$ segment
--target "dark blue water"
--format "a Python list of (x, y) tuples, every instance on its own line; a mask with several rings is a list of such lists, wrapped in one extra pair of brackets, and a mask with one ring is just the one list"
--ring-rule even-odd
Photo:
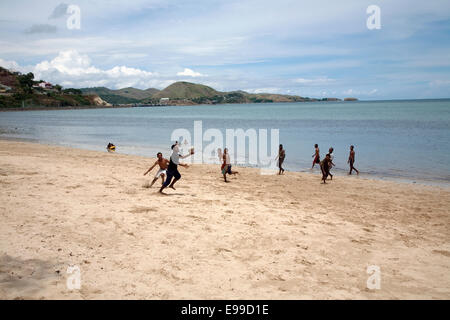
[(194, 120), (202, 120), (203, 132), (210, 128), (217, 128), (225, 134), (225, 129), (272, 129), (280, 129), (280, 141), (286, 148), (286, 170), (305, 171), (310, 169), (315, 142), (319, 145), (323, 157), (331, 145), (335, 150), (336, 172), (346, 173), (349, 144), (354, 144), (356, 152), (356, 166), (364, 175), (382, 178), (404, 179), (410, 181), (450, 184), (450, 100), (417, 100), (413, 101), (387, 101), (365, 102), (254, 104), (144, 108), (76, 110), (52, 111), (0, 112), (0, 137), (31, 139), (36, 141), (95, 150), (104, 150), (107, 143), (111, 141), (118, 146), (118, 152), (150, 156), (161, 150), (166, 157), (170, 154), (171, 132), (179, 127), (193, 131)]

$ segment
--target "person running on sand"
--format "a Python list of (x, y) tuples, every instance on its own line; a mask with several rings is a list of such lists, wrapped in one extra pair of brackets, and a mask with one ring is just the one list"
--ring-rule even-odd
[[(334, 148), (332, 147), (330, 147), (329, 150), (330, 159), (331, 163), (330, 169), (331, 171), (331, 168), (335, 166), (334, 162), (333, 164), (334, 157), (333, 152), (334, 152)], [(331, 178), (332, 178), (332, 174), (330, 173)]]
[(222, 163), (223, 157), (222, 149), (220, 148), (217, 149), (217, 154), (219, 161), (219, 163)]
[(333, 175), (329, 171), (331, 167), (333, 164), (331, 160), (330, 154), (327, 154), (325, 158), (320, 163), (320, 165), (323, 177), (322, 175), (322, 178), (324, 185), (326, 182), (327, 177), (330, 176), (332, 181), (332, 179)]
[(231, 164), (229, 155), (228, 150), (229, 149), (225, 148), (223, 154), (223, 163), (221, 167), (223, 176), (225, 182), (228, 182), (226, 178), (226, 177), (227, 172), (230, 176), (232, 174), (234, 175), (239, 173), (236, 171), (232, 171), (231, 168), (232, 167)]
[[(170, 147), (173, 151), (170, 157), (169, 166), (168, 164), (166, 175), (167, 173), (167, 178), (159, 190), (160, 194), (167, 186), (175, 190), (174, 185), (180, 178), (181, 180), (181, 175), (178, 170), (178, 165), (188, 168), (189, 167), (187, 164), (183, 164), (179, 162), (179, 158), (183, 159), (188, 157), (194, 154), (194, 150), (192, 148), (189, 154), (182, 156), (179, 152), (178, 142)], [(172, 181), (172, 178), (176, 178)]]
[(349, 166), (350, 164), (350, 168), (349, 175), (353, 174), (352, 173), (352, 170), (355, 170), (359, 176), (359, 172), (354, 166), (355, 158), (355, 154), (354, 147), (352, 144), (350, 147), (350, 152), (348, 160)]
[(274, 159), (276, 160), (278, 158), (279, 175), (284, 174), (284, 168), (282, 168), (282, 165), (285, 159), (285, 151), (282, 144), (280, 144), (279, 147), (279, 151), (278, 156)]
[(150, 183), (150, 188), (152, 187), (154, 183), (158, 180), (159, 177), (161, 177), (161, 184), (163, 184), (166, 173), (166, 170), (168, 166), (169, 162), (170, 161), (164, 158), (163, 157), (161, 152), (157, 152), (157, 159), (153, 165), (144, 173), (144, 176), (148, 174), (155, 166), (159, 165), (159, 169), (155, 175), (153, 180), (151, 184)]
[(319, 164), (320, 164), (320, 151), (318, 145), (319, 144), (315, 144), (315, 154), (312, 155), (312, 157), (314, 157), (313, 163), (312, 164), (312, 168), (310, 169), (313, 169), (316, 163)]

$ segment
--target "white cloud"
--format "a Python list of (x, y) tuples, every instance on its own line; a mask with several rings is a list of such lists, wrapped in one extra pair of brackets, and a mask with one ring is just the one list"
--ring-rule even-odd
[(206, 76), (198, 72), (193, 71), (192, 69), (186, 68), (185, 67), (184, 71), (180, 72), (177, 73), (177, 76), (184, 76), (195, 77), (199, 77)]
[(23, 69), (14, 61), (7, 61), (0, 58), (0, 66), (9, 70), (14, 71), (18, 71), (23, 72)]
[(247, 89), (243, 90), (249, 93), (259, 94), (266, 93), (275, 93), (275, 94), (280, 92), (281, 90), (280, 88), (272, 87), (268, 87), (266, 88)]
[(378, 93), (378, 89), (366, 90), (361, 90), (349, 89), (342, 92), (342, 93), (347, 96), (372, 96), (377, 94)]
[(156, 73), (146, 71), (140, 69), (123, 66), (116, 66), (110, 69), (103, 70), (92, 65), (90, 58), (86, 55), (81, 54), (75, 50), (68, 50), (59, 52), (59, 55), (50, 61), (46, 60), (30, 67), (22, 67), (13, 61), (7, 61), (0, 59), (0, 65), (8, 69), (24, 72), (33, 72), (36, 79), (40, 79), (48, 81), (52, 83), (58, 83), (66, 87), (82, 87), (105, 86), (111, 88), (120, 88), (132, 86), (144, 89), (151, 87), (162, 88), (174, 82), (174, 80), (163, 77)]
[(450, 86), (450, 80), (443, 80), (437, 79), (439, 80), (434, 80), (429, 83), (429, 85), (433, 87), (438, 86), (436, 87), (443, 86)]
[(334, 79), (332, 79), (325, 77), (322, 78), (317, 78), (311, 79), (299, 78), (292, 80), (296, 83), (307, 86), (324, 85), (337, 81)]
[(356, 94), (358, 93), (356, 91), (352, 89), (347, 89), (349, 90), (345, 90), (343, 93), (343, 94), (347, 95), (351, 95)]
[(56, 33), (57, 31), (57, 27), (53, 25), (47, 24), (35, 24), (25, 30), (25, 33), (29, 34), (46, 33)]

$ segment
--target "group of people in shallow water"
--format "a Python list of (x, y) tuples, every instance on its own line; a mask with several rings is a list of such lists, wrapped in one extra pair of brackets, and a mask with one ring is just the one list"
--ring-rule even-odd
[[(161, 177), (161, 186), (159, 192), (161, 193), (167, 187), (171, 188), (175, 190), (174, 184), (182, 177), (178, 170), (178, 165), (188, 168), (188, 164), (180, 163), (180, 159), (186, 158), (194, 154), (194, 150), (192, 147), (189, 153), (185, 155), (180, 154), (178, 141), (171, 146), (172, 152), (169, 160), (165, 159), (160, 151), (157, 154), (157, 159), (153, 165), (143, 174), (146, 175), (156, 167), (159, 168), (155, 175), (150, 187)], [(332, 180), (333, 176), (330, 171), (335, 165), (333, 162), (334, 157), (333, 153), (334, 149), (331, 147), (323, 160), (320, 160), (320, 151), (317, 143), (315, 145), (315, 151), (312, 157), (314, 158), (311, 169), (317, 164), (319, 165), (322, 173), (322, 180), (325, 185), (328, 176)], [(221, 171), (225, 182), (228, 182), (226, 175), (234, 175), (239, 173), (231, 170), (232, 167), (227, 147), (222, 151), (219, 147), (218, 152), (219, 160), (222, 160)], [(286, 154), (282, 144), (280, 144), (278, 154), (275, 160), (278, 160), (279, 175), (284, 174), (285, 170), (283, 166)], [(348, 161), (350, 168), (349, 174), (351, 175), (353, 170), (359, 175), (359, 171), (354, 167), (355, 157), (354, 145), (351, 145)]]
[[(329, 176), (332, 181), (333, 176), (330, 171), (335, 165), (333, 162), (334, 157), (333, 153), (335, 148), (330, 147), (328, 152), (325, 157), (321, 162), (320, 157), (320, 151), (318, 145), (319, 144), (315, 144), (315, 153), (311, 156), (315, 159), (313, 159), (311, 170), (317, 164), (319, 165), (322, 173), (322, 180), (324, 184)], [(286, 154), (282, 144), (280, 144), (277, 159), (278, 159), (279, 175), (283, 174), (285, 170), (282, 166), (285, 159)], [(359, 171), (354, 167), (355, 155), (354, 146), (351, 144), (350, 149), (349, 157), (347, 162), (350, 167), (349, 174), (350, 176), (354, 170), (359, 175)]]

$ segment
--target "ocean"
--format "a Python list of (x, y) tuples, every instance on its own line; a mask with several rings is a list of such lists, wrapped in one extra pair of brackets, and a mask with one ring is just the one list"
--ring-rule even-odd
[(362, 177), (396, 180), (450, 186), (450, 99), (430, 100), (287, 103), (210, 105), (103, 109), (59, 110), (16, 112), (0, 112), (0, 137), (30, 140), (38, 142), (94, 150), (104, 151), (109, 141), (117, 145), (117, 152), (153, 157), (160, 150), (167, 158), (170, 154), (171, 134), (176, 129), (185, 128), (194, 134), (194, 121), (202, 121), (203, 134), (207, 129), (218, 129), (226, 137), (226, 129), (267, 129), (270, 139), (270, 129), (279, 129), (279, 142), (283, 144), (286, 151), (285, 169), (289, 171), (310, 172), (315, 143), (319, 145), (322, 158), (327, 152), (329, 147), (333, 147), (337, 174), (345, 174), (348, 170), (347, 160), (350, 145), (355, 145), (356, 157), (355, 167), (359, 169)]

